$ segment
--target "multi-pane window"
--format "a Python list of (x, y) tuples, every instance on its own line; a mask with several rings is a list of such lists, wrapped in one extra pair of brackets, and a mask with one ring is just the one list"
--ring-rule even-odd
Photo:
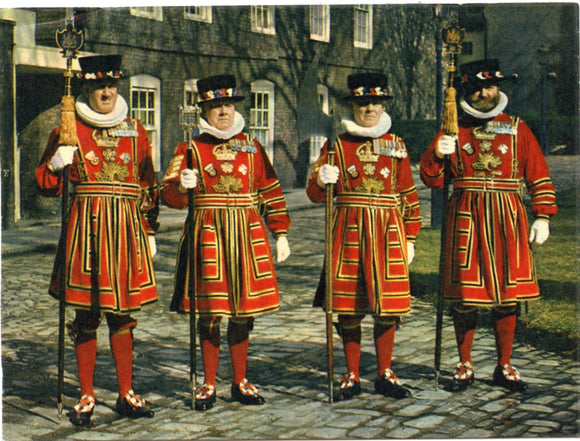
[(264, 80), (258, 80), (252, 84), (251, 97), (251, 103), (249, 129), (251, 135), (256, 138), (265, 149), (271, 160), (273, 159), (274, 112), (274, 87), (271, 82)]
[(372, 5), (356, 5), (354, 8), (354, 45), (355, 47), (371, 49), (373, 44), (372, 23)]
[(159, 171), (161, 162), (160, 153), (160, 135), (159, 131), (160, 121), (160, 109), (157, 98), (159, 95), (159, 81), (152, 77), (144, 75), (140, 75), (131, 78), (131, 100), (130, 104), (131, 112), (131, 118), (139, 120), (147, 132), (152, 149), (153, 162), (155, 171)]
[(162, 21), (163, 17), (162, 7), (155, 7), (152, 6), (148, 7), (130, 7), (130, 11), (131, 15)]
[(330, 38), (330, 5), (310, 5), (310, 39), (329, 42)]
[(184, 6), (184, 17), (188, 19), (209, 23), (212, 23), (212, 6)]
[(275, 10), (274, 6), (259, 5), (251, 6), (251, 31), (268, 34), (275, 34)]
[[(328, 138), (321, 136), (314, 136), (310, 138), (310, 163), (314, 163), (318, 158), (320, 154), (321, 149)], [(318, 85), (317, 88), (318, 101), (323, 112), (327, 114), (329, 113), (329, 107), (328, 88), (322, 85)]]

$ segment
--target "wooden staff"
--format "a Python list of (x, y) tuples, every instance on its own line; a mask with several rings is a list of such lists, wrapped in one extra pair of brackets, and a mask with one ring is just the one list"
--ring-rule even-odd
[[(72, 66), (73, 59), (77, 57), (78, 52), (83, 45), (84, 37), (83, 33), (74, 29), (74, 15), (67, 8), (66, 29), (56, 31), (56, 42), (66, 60), (66, 69), (63, 75), (65, 79), (65, 92), (62, 98), (59, 138), (58, 145), (80, 146), (76, 130), (76, 122), (74, 100), (71, 90)], [(59, 423), (62, 417), (64, 392), (65, 325), (65, 296), (67, 265), (66, 267), (67, 251), (66, 243), (67, 238), (69, 194), (68, 185), (68, 165), (62, 171), (61, 229), (59, 262), (61, 266), (59, 298), (58, 343), (58, 351), (57, 406)]]
[[(188, 206), (187, 229), (188, 239), (187, 243), (188, 251), (188, 284), (189, 306), (190, 313), (189, 318), (190, 356), (190, 388), (192, 400), (192, 410), (195, 409), (195, 400), (197, 381), (196, 319), (195, 285), (194, 244), (194, 226), (193, 222), (194, 202), (194, 198), (193, 189), (187, 189), (188, 201)], [(188, 169), (193, 169), (192, 134), (193, 130), (196, 125), (199, 114), (197, 107), (189, 107), (187, 108), (181, 107), (181, 116), (182, 126), (186, 133), (187, 144), (186, 155), (186, 165)]]
[[(444, 97), (441, 121), (441, 130), (445, 135), (454, 136), (458, 135), (458, 122), (456, 97), (457, 93), (453, 85), (453, 80), (455, 75), (457, 55), (461, 49), (461, 44), (465, 36), (465, 29), (459, 26), (454, 18), (449, 24), (442, 29), (441, 36), (443, 42), (450, 57), (449, 64), (447, 68), (448, 77)], [(449, 208), (449, 200), (448, 200), (450, 172), (450, 158), (446, 154), (444, 166), (444, 184), (442, 192), (442, 220), (440, 242), (439, 272), (436, 314), (435, 353), (434, 357), (435, 383), (437, 389), (439, 383), (441, 356), (442, 330), (444, 299), (444, 273), (446, 249), (447, 220)]]

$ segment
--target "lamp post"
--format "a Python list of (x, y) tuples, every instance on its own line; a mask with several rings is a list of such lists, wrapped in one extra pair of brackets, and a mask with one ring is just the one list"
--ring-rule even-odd
[(555, 74), (547, 72), (550, 59), (550, 49), (546, 44), (542, 44), (538, 51), (539, 64), (541, 69), (541, 90), (542, 94), (541, 113), (542, 123), (540, 144), (544, 152), (545, 156), (549, 156), (549, 138), (547, 124), (547, 84), (548, 78), (553, 76)]

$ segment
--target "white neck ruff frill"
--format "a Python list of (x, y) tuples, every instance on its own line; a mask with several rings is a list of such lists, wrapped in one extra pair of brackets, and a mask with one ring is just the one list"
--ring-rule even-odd
[(242, 131), (245, 125), (245, 121), (243, 117), (240, 113), (236, 111), (234, 115), (234, 122), (233, 126), (229, 129), (225, 131), (220, 130), (209, 124), (204, 118), (200, 118), (198, 129), (200, 134), (205, 133), (209, 134), (219, 139), (226, 140), (232, 138), (238, 134)]
[(341, 122), (342, 126), (349, 134), (362, 137), (378, 138), (386, 133), (390, 130), (392, 122), (390, 117), (385, 111), (380, 116), (378, 124), (372, 127), (365, 127), (361, 126), (355, 122), (351, 114), (344, 117)]
[(77, 99), (75, 103), (75, 108), (78, 116), (86, 123), (94, 127), (103, 128), (110, 128), (119, 125), (127, 117), (128, 111), (128, 105), (124, 98), (120, 95), (117, 96), (117, 100), (114, 108), (112, 112), (105, 114), (97, 112), (90, 107), (87, 96), (83, 92)]
[(503, 110), (507, 107), (508, 103), (508, 98), (506, 94), (500, 91), (500, 99), (496, 107), (491, 110), (487, 112), (478, 111), (469, 105), (466, 100), (462, 96), (460, 99), (460, 106), (463, 110), (467, 114), (478, 119), (489, 119), (493, 118), (503, 112)]

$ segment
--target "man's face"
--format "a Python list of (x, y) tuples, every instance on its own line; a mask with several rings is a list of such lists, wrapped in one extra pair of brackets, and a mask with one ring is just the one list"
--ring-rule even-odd
[(351, 103), (351, 110), (354, 119), (357, 124), (363, 127), (375, 127), (379, 122), (381, 116), (385, 110), (384, 105), (382, 100), (367, 98), (352, 100)]
[(85, 92), (88, 98), (90, 107), (95, 111), (102, 114), (106, 114), (110, 113), (114, 110), (118, 95), (117, 82), (108, 80), (106, 81), (94, 81), (86, 84), (85, 88)]
[(226, 131), (233, 127), (234, 123), (235, 109), (234, 103), (230, 101), (216, 101), (218, 102), (208, 103), (203, 106), (204, 119), (212, 126), (222, 131)]
[(495, 108), (498, 104), (500, 99), (499, 88), (497, 85), (491, 85), (486, 87), (482, 87), (478, 89), (472, 90), (467, 93), (466, 98), (467, 103), (473, 108), (479, 111), (487, 112)]

